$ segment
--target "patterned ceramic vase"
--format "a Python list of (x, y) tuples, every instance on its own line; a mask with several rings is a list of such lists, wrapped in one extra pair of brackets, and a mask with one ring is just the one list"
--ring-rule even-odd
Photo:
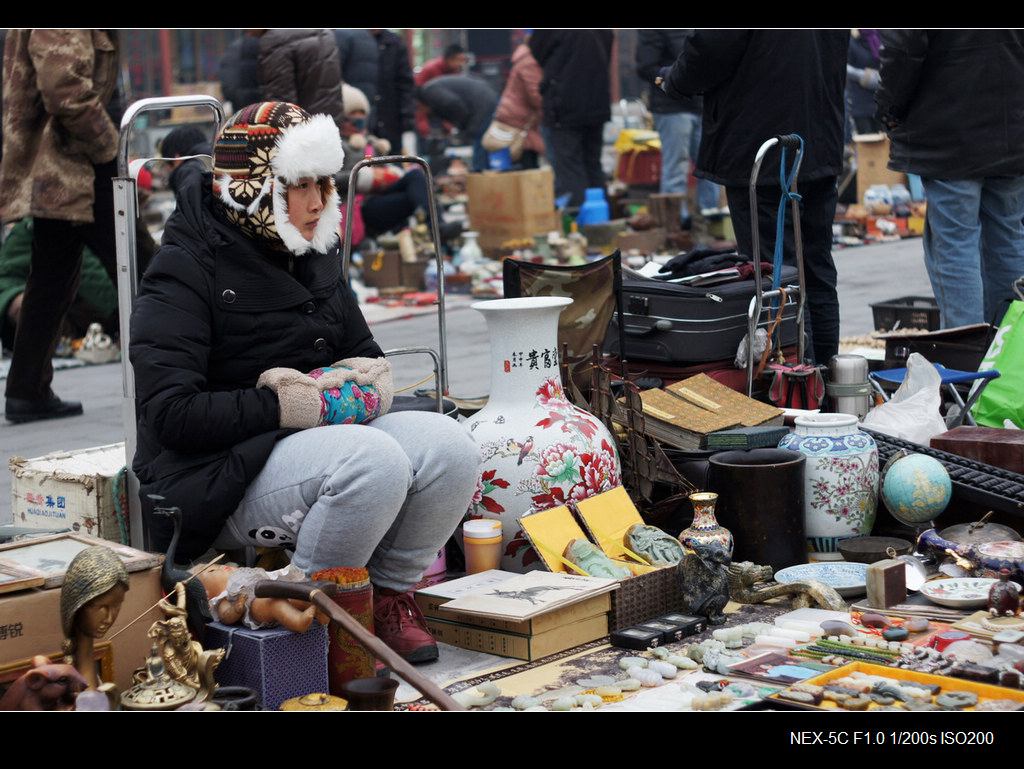
[(489, 517), (502, 521), (503, 549), (501, 568), (519, 572), (542, 566), (517, 521), (526, 515), (586, 498), (621, 484), (621, 470), (614, 439), (598, 418), (572, 404), (562, 390), (557, 339), (559, 313), (573, 300), (563, 297), (527, 297), (484, 301), (472, 305), (487, 321), (491, 351), (491, 389), (487, 405), (469, 419), (469, 427), (482, 452), (481, 478), (467, 517)]
[(731, 557), (734, 546), (733, 534), (726, 528), (719, 524), (715, 515), (715, 508), (719, 494), (712, 492), (697, 492), (689, 495), (694, 511), (693, 523), (679, 534), (679, 539), (687, 550), (693, 551), (696, 545), (716, 543), (721, 545)]
[(778, 447), (799, 451), (806, 455), (804, 517), (810, 557), (815, 560), (839, 560), (838, 542), (844, 539), (869, 535), (875, 520), (878, 492), (879, 468), (877, 447), (872, 437), (858, 428), (858, 421), (855, 415), (837, 413), (819, 413), (796, 417), (794, 431), (781, 440)]

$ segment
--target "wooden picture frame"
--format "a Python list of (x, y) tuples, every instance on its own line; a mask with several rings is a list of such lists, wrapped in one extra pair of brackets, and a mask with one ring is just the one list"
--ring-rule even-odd
[(42, 578), (42, 587), (51, 588), (62, 586), (67, 568), (78, 553), (89, 547), (98, 545), (108, 547), (120, 557), (129, 573), (156, 566), (161, 562), (162, 556), (145, 552), (107, 540), (82, 534), (66, 532), (58, 534), (20, 540), (16, 542), (0, 545), (0, 570), (17, 572), (33, 578)]

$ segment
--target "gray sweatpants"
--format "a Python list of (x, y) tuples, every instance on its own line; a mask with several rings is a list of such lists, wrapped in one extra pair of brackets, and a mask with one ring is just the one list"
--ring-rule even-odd
[(332, 425), (300, 431), (281, 440), (213, 545), (219, 549), (235, 549), (246, 545), (294, 544), (293, 563), (308, 574), (324, 568), (367, 566), (374, 585), (405, 592), (418, 582), (467, 512), (478, 482), (480, 454), (465, 425), (438, 413), (398, 412), (382, 416), (367, 425)]

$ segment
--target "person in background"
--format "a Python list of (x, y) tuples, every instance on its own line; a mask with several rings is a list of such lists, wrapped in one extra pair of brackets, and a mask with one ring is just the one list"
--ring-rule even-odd
[[(749, 180), (759, 146), (774, 136), (796, 134), (803, 140), (802, 160), (797, 181), (808, 321), (812, 361), (825, 366), (838, 351), (839, 325), (838, 275), (832, 256), (832, 228), (837, 201), (837, 179), (843, 168), (846, 66), (849, 30), (771, 30), (723, 29), (690, 31), (677, 62), (663, 71), (662, 87), (669, 95), (687, 97), (703, 93), (702, 134), (695, 175), (724, 185), (739, 252), (754, 257)], [(762, 261), (773, 263), (781, 195), (780, 152), (778, 147), (767, 156), (758, 178), (756, 212)], [(783, 260), (793, 264), (796, 251), (792, 223), (785, 226)], [(793, 150), (786, 153), (788, 170), (792, 168)], [(791, 203), (785, 201), (786, 217), (790, 217)]]
[(0, 215), (5, 223), (32, 217), (32, 269), (25, 288), (6, 388), (6, 419), (18, 423), (73, 416), (83, 413), (81, 402), (61, 400), (51, 389), (53, 374), (52, 358), (58, 346), (63, 319), (74, 301), (81, 273), (83, 249), (88, 245), (102, 261), (114, 285), (117, 281), (112, 179), (115, 175), (120, 112), (115, 108), (119, 73), (119, 42), (116, 30), (88, 29), (10, 29), (5, 42), (3, 95), (4, 107), (3, 157), (0, 163)]
[(540, 92), (540, 83), (543, 73), (529, 48), (530, 31), (512, 54), (512, 65), (484, 144), (496, 148), (508, 147), (516, 152), (516, 156), (511, 158), (513, 169), (518, 170), (539, 168), (541, 158), (545, 157), (545, 145), (540, 129), (543, 116), (543, 102)]
[[(384, 164), (362, 168), (357, 178), (354, 196), (353, 247), (358, 246), (364, 237), (375, 237), (407, 226), (412, 216), (422, 212), (429, 223), (430, 200), (426, 175), (417, 164), (404, 168), (397, 164)], [(366, 130), (369, 101), (359, 90), (346, 84), (344, 88), (346, 118), (341, 130), (345, 154), (344, 165), (335, 176), (335, 184), (346, 210), (352, 169), (366, 157), (385, 156), (391, 153), (388, 141), (374, 136)], [(461, 232), (461, 223), (445, 223), (439, 207), (437, 213), (442, 243), (447, 243)]]
[(568, 207), (582, 206), (587, 188), (605, 188), (605, 176), (601, 163), (604, 124), (611, 118), (609, 68), (614, 35), (613, 30), (573, 29), (566, 30), (534, 29), (529, 42), (530, 49), (543, 71), (540, 89), (543, 100), (543, 128), (548, 159), (554, 170), (556, 199), (566, 199)]
[[(490, 125), (500, 95), (485, 78), (473, 75), (444, 75), (416, 88), (418, 103), (441, 125), (445, 126), (446, 133), (440, 139), (442, 149), (450, 140), (451, 130), (457, 131), (459, 143), (471, 145), (473, 150), (471, 170), (477, 172), (488, 169), (488, 155), (482, 145), (482, 137)], [(435, 166), (431, 158), (432, 171)], [(438, 166), (438, 173), (444, 169)]]
[(881, 42), (877, 29), (852, 29), (848, 54), (846, 95), (847, 107), (851, 123), (852, 133), (861, 134), (880, 133), (883, 127), (875, 114), (876, 108), (875, 95), (880, 83), (879, 67)]
[(408, 155), (416, 155), (415, 108), (415, 84), (407, 47), (401, 37), (387, 29), (369, 29), (377, 46), (378, 56), (377, 60), (378, 74), (376, 93), (371, 105), (370, 133), (388, 141), (393, 152)]
[[(684, 229), (692, 229), (692, 219), (685, 197), (688, 193), (691, 164), (697, 156), (701, 137), (701, 96), (697, 95), (676, 99), (667, 95), (656, 83), (662, 68), (673, 64), (681, 53), (687, 29), (639, 29), (637, 33), (635, 61), (638, 76), (648, 85), (647, 96), (648, 104), (661, 145), (662, 159), (659, 191), (664, 194), (684, 194), (680, 212), (680, 222)], [(706, 179), (697, 179), (696, 202), (698, 210), (709, 215), (717, 211), (721, 192), (719, 185)]]
[(923, 244), (925, 264), (939, 309), (943, 329), (982, 323), (998, 324), (1013, 298), (1013, 282), (1024, 274), (1024, 121), (1024, 31), (994, 30), (883, 30), (877, 114), (891, 141), (889, 169), (920, 175), (927, 199)]
[(339, 50), (333, 34), (328, 29), (256, 29), (248, 32), (259, 38), (259, 51), (258, 58), (261, 98), (270, 101), (283, 101), (296, 104), (312, 113), (331, 114), (339, 128), (344, 118), (341, 88), (342, 80)]

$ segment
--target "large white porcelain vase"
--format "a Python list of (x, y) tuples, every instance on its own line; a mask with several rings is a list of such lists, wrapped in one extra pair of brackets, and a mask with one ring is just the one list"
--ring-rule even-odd
[(520, 528), (519, 517), (589, 497), (621, 484), (621, 468), (614, 439), (598, 418), (572, 404), (566, 397), (561, 384), (558, 343), (558, 316), (572, 300), (565, 297), (527, 297), (484, 301), (471, 305), (486, 318), (491, 348), (491, 389), (487, 405), (468, 420), (471, 433), (481, 448), (482, 461), (480, 482), (467, 517), (496, 519), (502, 522), (503, 544), (502, 569), (523, 572), (541, 566), (539, 558)]
[(837, 413), (815, 413), (796, 417), (794, 431), (782, 439), (778, 448), (796, 450), (806, 455), (804, 517), (810, 557), (815, 560), (837, 560), (842, 558), (837, 546), (841, 540), (870, 534), (876, 515), (879, 475), (878, 451), (873, 437), (859, 429), (856, 415)]

